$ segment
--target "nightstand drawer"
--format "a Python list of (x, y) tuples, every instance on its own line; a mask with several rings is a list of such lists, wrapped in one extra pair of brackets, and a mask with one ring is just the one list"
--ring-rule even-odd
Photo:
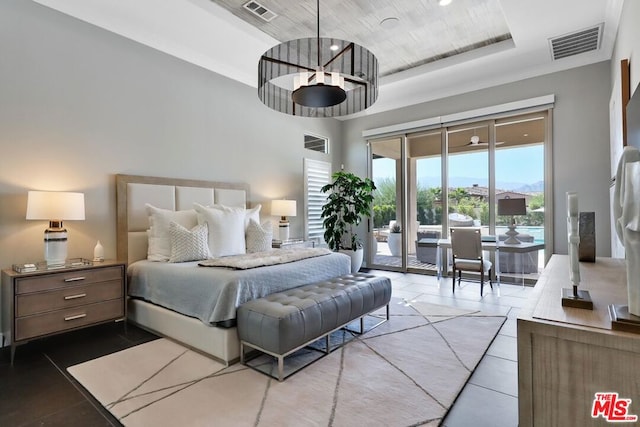
[(15, 340), (23, 340), (75, 328), (102, 321), (113, 320), (124, 317), (124, 307), (123, 298), (119, 299), (73, 308), (51, 312), (44, 314), (20, 318), (15, 319)]
[(121, 279), (78, 286), (75, 286), (48, 292), (35, 293), (18, 295), (16, 298), (16, 317), (20, 317), (62, 309), (105, 301), (123, 297), (123, 288)]
[(114, 280), (121, 280), (122, 276), (122, 268), (118, 266), (103, 268), (82, 269), (70, 271), (22, 278), (16, 280), (16, 294), (20, 294), (64, 288), (69, 286)]

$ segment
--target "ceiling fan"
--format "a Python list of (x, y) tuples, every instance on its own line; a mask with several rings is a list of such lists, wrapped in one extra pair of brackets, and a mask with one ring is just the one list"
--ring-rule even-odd
[[(478, 135), (474, 135), (470, 138), (470, 142), (466, 145), (469, 146), (488, 146), (489, 144), (488, 142), (480, 141), (480, 137)], [(496, 142), (496, 145), (501, 145), (505, 143), (501, 140), (500, 142)]]

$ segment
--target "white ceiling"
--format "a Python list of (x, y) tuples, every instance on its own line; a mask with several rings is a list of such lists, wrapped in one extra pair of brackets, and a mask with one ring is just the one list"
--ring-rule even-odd
[[(375, 113), (576, 67), (610, 59), (617, 31), (623, 0), (498, 0), (512, 39), (507, 40), (382, 77), (378, 101), (361, 115)], [(241, 82), (257, 88), (257, 65), (261, 54), (280, 42), (209, 0), (32, 0), (36, 2)], [(550, 53), (549, 39), (597, 25), (604, 23), (602, 42), (599, 49), (554, 61)], [(394, 5), (402, 3), (411, 8), (412, 0), (397, 0)], [(310, 37), (307, 31), (299, 37)]]

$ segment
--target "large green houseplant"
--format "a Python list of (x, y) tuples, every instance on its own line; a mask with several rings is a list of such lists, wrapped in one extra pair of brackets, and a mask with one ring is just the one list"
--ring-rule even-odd
[(326, 202), (323, 206), (321, 215), (325, 229), (324, 238), (329, 248), (335, 251), (343, 250), (360, 251), (360, 265), (352, 265), (352, 270), (357, 271), (362, 263), (362, 243), (355, 232), (355, 228), (361, 221), (364, 216), (370, 216), (374, 198), (372, 193), (377, 188), (371, 179), (367, 178), (363, 179), (351, 173), (340, 171), (332, 175), (333, 182), (322, 187), (321, 191), (328, 194)]

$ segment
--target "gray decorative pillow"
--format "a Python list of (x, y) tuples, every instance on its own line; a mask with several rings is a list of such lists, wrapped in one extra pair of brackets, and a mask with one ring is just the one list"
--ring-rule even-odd
[(272, 246), (272, 235), (273, 235), (271, 222), (267, 221), (261, 224), (253, 219), (250, 219), (246, 232), (245, 239), (246, 237), (246, 252), (249, 253), (259, 252), (271, 250)]
[(171, 221), (169, 224), (169, 233), (171, 245), (171, 255), (168, 262), (174, 263), (204, 260), (210, 258), (210, 254), (208, 244), (208, 228), (206, 223), (196, 226), (189, 230), (181, 225)]

